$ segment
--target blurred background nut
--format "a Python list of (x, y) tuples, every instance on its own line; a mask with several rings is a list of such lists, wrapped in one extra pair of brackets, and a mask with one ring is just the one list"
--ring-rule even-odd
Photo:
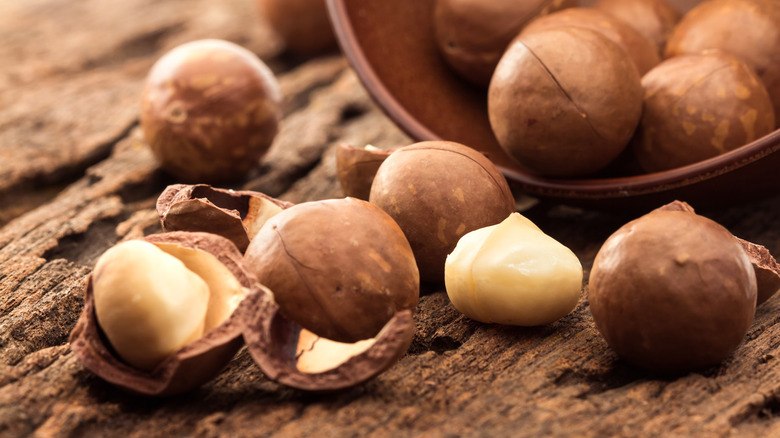
[(213, 182), (239, 179), (259, 164), (259, 160), (271, 145), (276, 135), (281, 114), (280, 105), (281, 94), (278, 84), (269, 68), (251, 52), (235, 44), (220, 40), (201, 40), (187, 43), (175, 48), (161, 57), (153, 66), (146, 80), (142, 95), (141, 122), (145, 138), (161, 167), (183, 182)]
[(252, 240), (245, 254), (247, 265), (260, 282), (272, 290), (276, 301), (285, 317), (317, 335), (334, 341), (352, 342), (375, 337), (385, 324), (399, 311), (415, 309), (419, 295), (419, 274), (412, 251), (402, 231), (390, 216), (372, 204), (352, 198), (302, 203), (286, 209), (269, 219)]
[(780, 3), (776, 0), (709, 0), (701, 3), (684, 16), (670, 37), (666, 49), (666, 57), (688, 54), (696, 54), (709, 49), (719, 49), (738, 57), (756, 72), (766, 87), (772, 100), (775, 112), (776, 124), (780, 125)]
[(708, 51), (702, 54), (673, 57), (663, 62), (643, 77), (642, 82), (645, 94), (642, 118), (632, 146), (641, 167), (650, 172), (672, 169), (722, 154), (755, 140), (773, 131), (775, 118), (771, 101), (764, 86), (754, 72), (737, 58), (720, 51)]
[(595, 172), (605, 167), (625, 149), (638, 123), (642, 109), (642, 91), (636, 67), (623, 49), (599, 33), (589, 29), (571, 26), (547, 29), (520, 35), (510, 46), (499, 62), (489, 88), (488, 105), (490, 124), (502, 149), (511, 157), (531, 172), (548, 176), (579, 176)]
[(756, 303), (756, 277), (748, 256), (731, 233), (712, 220), (684, 211), (656, 210), (623, 226), (607, 239), (596, 256), (589, 280), (589, 302), (596, 326), (611, 348), (627, 361), (639, 367), (660, 372), (685, 372), (715, 365), (727, 358), (743, 340), (753, 319)]
[(396, 150), (379, 167), (371, 188), (369, 200), (389, 214), (399, 225), (408, 239), (415, 256), (423, 281), (439, 282), (443, 280), (445, 259), (463, 235), (472, 230), (499, 223), (514, 211), (514, 198), (504, 177), (490, 160), (475, 150), (457, 143), (441, 141), (432, 141), (413, 144)]
[(481, 322), (528, 326), (547, 324), (556, 321), (571, 312), (576, 306), (581, 292), (583, 275), (582, 268), (577, 256), (569, 249), (541, 231), (536, 225), (518, 213), (513, 213), (499, 224), (472, 231), (461, 238), (455, 249), (446, 259), (445, 272), (446, 291), (454, 307), (470, 318)]
[(663, 55), (668, 37), (680, 18), (680, 12), (665, 0), (599, 0), (593, 4), (593, 7), (607, 13), (631, 26), (648, 39), (653, 42), (659, 55)]
[(475, 84), (486, 87), (503, 52), (512, 40), (526, 24), (536, 17), (577, 4), (577, 0), (435, 0), (434, 27), (436, 41), (441, 52), (448, 63), (462, 76)]
[(335, 49), (337, 45), (326, 7), (325, 0), (257, 0), (256, 2), (261, 14), (272, 28), (282, 39), (287, 49), (299, 55), (309, 56)]
[(193, 389), (216, 375), (240, 348), (242, 327), (233, 313), (248, 295), (268, 293), (243, 267), (243, 258), (234, 245), (222, 237), (206, 233), (175, 232), (152, 235), (141, 241), (128, 241), (111, 248), (101, 256), (87, 282), (84, 309), (71, 335), (71, 348), (86, 368), (113, 384), (133, 392), (150, 395), (170, 395)]
[(538, 31), (564, 26), (574, 26), (583, 27), (598, 32), (624, 49), (633, 62), (641, 76), (660, 62), (660, 56), (656, 47), (651, 41), (626, 23), (602, 11), (591, 8), (570, 8), (535, 19), (524, 28), (520, 35), (526, 36)]

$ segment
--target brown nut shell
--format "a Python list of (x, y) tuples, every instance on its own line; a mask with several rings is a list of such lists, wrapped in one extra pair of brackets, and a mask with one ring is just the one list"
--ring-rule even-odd
[(270, 69), (251, 52), (235, 44), (220, 40), (200, 40), (183, 44), (168, 52), (155, 63), (147, 77), (142, 94), (141, 123), (145, 138), (161, 167), (184, 182), (211, 182), (237, 180), (258, 165), (260, 157), (267, 151), (276, 135), (281, 114), (280, 104), (281, 91)]
[(666, 58), (686, 54), (695, 54), (710, 49), (719, 49), (739, 57), (749, 66), (754, 69), (765, 85), (773, 102), (776, 124), (780, 126), (780, 3), (776, 0), (712, 0), (702, 2), (683, 17), (670, 37), (666, 49)]
[(665, 0), (599, 0), (592, 5), (593, 8), (601, 10), (626, 23), (635, 29), (641, 34), (653, 42), (659, 55), (663, 54), (668, 39), (675, 26), (680, 19), (680, 12)]
[(353, 342), (374, 337), (398, 311), (415, 309), (419, 296), (419, 274), (412, 251), (401, 229), (384, 211), (367, 202), (352, 198), (301, 203), (285, 210), (268, 220), (249, 245), (245, 257), (248, 266), (260, 282), (272, 290), (276, 301), (286, 317), (319, 336), (339, 342)]
[(268, 217), (283, 209), (288, 208), (294, 204), (273, 198), (260, 192), (250, 191), (238, 191), (216, 188), (203, 184), (193, 185), (175, 184), (167, 187), (158, 198), (156, 206), (163, 231), (200, 231), (220, 235), (232, 241), (241, 252), (245, 252), (251, 240)]
[(372, 183), (375, 175), (379, 167), (384, 161), (395, 149), (380, 149), (367, 146), (363, 148), (354, 147), (346, 144), (338, 144), (336, 151), (337, 174), (344, 196), (351, 197), (364, 200), (368, 200)]
[(499, 63), (489, 88), (488, 103), (490, 123), (498, 141), (507, 154), (532, 172), (550, 176), (574, 176), (592, 173), (605, 167), (621, 153), (629, 141), (639, 120), (642, 109), (642, 89), (636, 68), (623, 49), (599, 33), (582, 27), (559, 27), (522, 35), (512, 43)]
[(501, 56), (508, 45), (527, 23), (537, 17), (577, 4), (576, 0), (534, 0), (528, 1), (506, 0), (436, 0), (434, 10), (434, 28), (436, 41), (443, 56), (452, 67), (466, 79), (478, 85), (486, 87)]
[(299, 55), (310, 56), (337, 48), (335, 36), (329, 18), (325, 0), (256, 0), (259, 9), (273, 29), (282, 39), (289, 50)]
[(454, 142), (432, 141), (418, 143), (398, 149), (383, 162), (375, 177), (370, 194), (369, 201), (386, 211), (399, 225), (408, 239), (415, 256), (423, 281), (442, 282), (444, 277), (444, 264), (447, 256), (455, 247), (460, 237), (471, 231), (501, 222), (514, 211), (514, 199), (505, 178), (490, 160), (475, 150)]
[[(755, 273), (757, 286), (757, 306), (763, 303), (773, 296), (780, 288), (780, 265), (766, 247), (735, 237), (748, 256)], [(674, 201), (657, 209), (658, 210), (684, 211), (691, 213), (695, 213), (694, 209), (687, 203), (679, 201)]]
[[(237, 312), (199, 339), (183, 347), (149, 372), (142, 371), (128, 365), (117, 357), (99, 327), (95, 314), (92, 275), (87, 277), (84, 308), (70, 336), (71, 349), (85, 367), (104, 380), (131, 392), (151, 396), (165, 396), (181, 393), (196, 388), (218, 374), (241, 347), (243, 325)], [(231, 242), (219, 236), (205, 233), (174, 232), (147, 236), (145, 240), (154, 244), (172, 244), (207, 252), (213, 255), (229, 269), (240, 283), (248, 290), (247, 297), (257, 294), (271, 294), (268, 290), (258, 284), (252, 275), (244, 269), (242, 256)]]
[(318, 369), (306, 371), (302, 364), (306, 355), (314, 352), (317, 346), (328, 340), (316, 338), (308, 343), (306, 347), (302, 346), (304, 331), (300, 326), (285, 317), (270, 295), (259, 294), (251, 297), (241, 309), (245, 319), (246, 328), (244, 338), (249, 352), (266, 376), (281, 384), (306, 391), (333, 391), (357, 385), (371, 379), (391, 366), (405, 353), (413, 338), (415, 326), (411, 310), (402, 310), (393, 315), (369, 343), (350, 353), (333, 355), (327, 354), (315, 359)]
[(607, 342), (623, 359), (639, 367), (660, 372), (684, 372), (716, 365), (729, 356), (742, 341), (753, 319), (756, 300), (756, 284), (754, 271), (747, 256), (731, 233), (711, 220), (685, 211), (662, 211), (652, 212), (625, 225), (609, 237), (597, 254), (590, 276), (589, 289), (589, 302), (596, 326)]
[(523, 30), (521, 35), (526, 35), (543, 30), (563, 26), (574, 26), (583, 27), (598, 32), (624, 49), (636, 66), (640, 77), (660, 62), (660, 56), (656, 47), (650, 40), (626, 23), (600, 10), (589, 8), (569, 8), (537, 19), (528, 24)]
[(648, 172), (662, 171), (690, 164), (725, 153), (772, 132), (775, 119), (771, 102), (765, 88), (753, 71), (737, 58), (720, 51), (709, 51), (701, 54), (677, 56), (664, 61), (642, 78), (642, 85), (644, 89), (644, 112), (632, 146), (640, 165)]

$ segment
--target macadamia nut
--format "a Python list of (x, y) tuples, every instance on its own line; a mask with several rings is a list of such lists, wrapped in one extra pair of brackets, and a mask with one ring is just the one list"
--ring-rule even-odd
[(607, 239), (595, 257), (589, 280), (589, 303), (597, 328), (611, 348), (626, 361), (644, 369), (670, 373), (685, 372), (715, 365), (727, 358), (743, 340), (753, 320), (756, 304), (757, 286), (755, 273), (748, 256), (734, 236), (714, 221), (687, 211), (672, 211), (659, 209), (626, 224)]
[(447, 293), (454, 306), (468, 317), (481, 322), (528, 326), (542, 325), (558, 320), (572, 311), (578, 302), (582, 285), (583, 272), (579, 260), (572, 251), (541, 231), (536, 225), (518, 213), (513, 213), (500, 224), (472, 231), (461, 238), (455, 249), (447, 258), (445, 266), (445, 284)]
[(95, 268), (94, 279), (95, 312), (100, 326), (119, 356), (131, 365), (141, 369), (151, 369), (184, 345), (202, 336), (209, 299), (209, 288), (206, 282), (177, 259), (161, 250), (151, 243), (140, 241), (129, 241), (109, 249), (99, 260)]

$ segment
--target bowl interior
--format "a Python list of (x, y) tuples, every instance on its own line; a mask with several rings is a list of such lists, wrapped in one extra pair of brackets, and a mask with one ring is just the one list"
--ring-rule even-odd
[[(780, 191), (780, 181), (754, 189), (758, 181), (756, 173), (780, 164), (780, 132), (776, 131), (768, 136), (723, 155), (688, 166), (668, 171), (629, 176), (610, 176), (563, 180), (536, 176), (526, 171), (503, 152), (492, 133), (488, 118), (486, 92), (470, 85), (453, 72), (440, 55), (433, 36), (432, 21), (434, 0), (327, 0), (334, 26), (345, 54), (366, 88), (386, 113), (406, 132), (417, 141), (442, 139), (456, 141), (484, 152), (502, 171), (506, 176), (532, 195), (561, 199), (576, 204), (650, 204), (678, 198), (718, 203), (749, 199)], [(687, 11), (701, 1), (695, 0), (669, 0), (681, 10)], [(752, 187), (748, 196), (744, 193), (747, 186)], [(772, 163), (764, 163), (766, 158), (772, 158)], [(593, 0), (585, 0), (582, 4), (590, 4)]]

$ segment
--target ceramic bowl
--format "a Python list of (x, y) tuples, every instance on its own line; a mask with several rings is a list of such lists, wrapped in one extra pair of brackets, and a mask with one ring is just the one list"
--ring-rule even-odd
[[(469, 85), (453, 72), (440, 55), (435, 43), (432, 28), (433, 0), (326, 0), (338, 39), (347, 58), (369, 93), (392, 120), (416, 141), (445, 139), (462, 143), (482, 151), (494, 161), (515, 187), (530, 195), (572, 205), (606, 209), (650, 208), (675, 199), (685, 200), (696, 206), (726, 206), (780, 194), (780, 130), (725, 154), (687, 166), (667, 171), (627, 176), (597, 176), (579, 179), (558, 179), (537, 176), (523, 170), (505, 154), (496, 141), (488, 121), (486, 93)], [(699, 2), (695, 0), (670, 0), (685, 12)]]

